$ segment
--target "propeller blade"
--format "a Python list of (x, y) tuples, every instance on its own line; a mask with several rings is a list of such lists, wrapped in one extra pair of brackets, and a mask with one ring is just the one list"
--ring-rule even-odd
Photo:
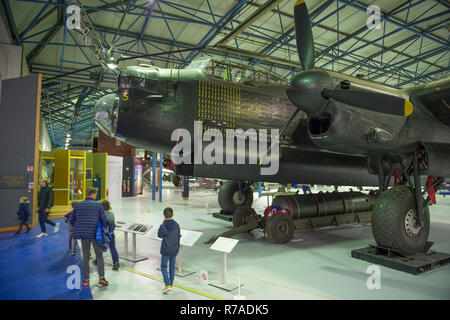
[(328, 99), (333, 99), (342, 103), (348, 104), (348, 105), (364, 109), (392, 115), (402, 116), (406, 117), (412, 114), (413, 110), (413, 106), (410, 101), (407, 100), (400, 97), (390, 95), (377, 92), (347, 89), (340, 89), (332, 90), (324, 89), (322, 92), (322, 96)]
[(305, 70), (309, 70), (314, 68), (314, 47), (313, 38), (309, 14), (304, 0), (298, 0), (295, 4), (294, 9), (294, 13), (295, 25), (297, 48), (301, 64)]

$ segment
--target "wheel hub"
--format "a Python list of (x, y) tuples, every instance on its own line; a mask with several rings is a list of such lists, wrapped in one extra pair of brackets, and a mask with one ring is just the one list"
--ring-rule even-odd
[(278, 225), (277, 230), (280, 235), (284, 235), (288, 232), (289, 228), (288, 224), (285, 222), (283, 221)]
[(405, 228), (406, 234), (410, 237), (414, 237), (418, 235), (420, 231), (421, 228), (417, 223), (415, 211), (416, 210), (410, 209), (407, 213), (405, 217)]
[(236, 205), (240, 205), (244, 204), (245, 200), (245, 196), (244, 194), (239, 192), (240, 191), (236, 191), (233, 195), (233, 201)]

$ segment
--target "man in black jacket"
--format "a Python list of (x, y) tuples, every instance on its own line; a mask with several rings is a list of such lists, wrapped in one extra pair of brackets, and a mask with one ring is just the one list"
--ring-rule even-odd
[(41, 233), (37, 237), (47, 236), (45, 223), (52, 225), (54, 228), (54, 233), (59, 232), (59, 223), (56, 223), (50, 220), (48, 220), (48, 216), (50, 212), (50, 210), (53, 205), (53, 190), (48, 185), (46, 180), (40, 180), (39, 183), (41, 187), (40, 191), (38, 193), (38, 211), (39, 221), (41, 229)]
[[(163, 210), (164, 219), (158, 231), (158, 237), (162, 239), (161, 248), (160, 252), (162, 256), (161, 259), (161, 269), (165, 283), (165, 287), (163, 291), (164, 294), (168, 293), (172, 288), (175, 275), (175, 271), (176, 257), (178, 253), (180, 245), (180, 238), (181, 236), (179, 224), (173, 220), (173, 212), (172, 208), (168, 207)], [(167, 269), (169, 263), (169, 275)]]

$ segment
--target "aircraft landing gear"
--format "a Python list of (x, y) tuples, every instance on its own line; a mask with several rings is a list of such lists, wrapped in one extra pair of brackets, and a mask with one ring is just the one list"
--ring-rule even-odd
[(372, 218), (372, 232), (378, 246), (397, 250), (409, 254), (416, 254), (424, 249), (429, 235), (430, 225), (430, 219), (428, 207), (424, 209), (424, 215), (421, 227), (417, 221), (417, 209), (413, 194), (409, 188), (405, 186), (398, 186), (389, 189), (381, 193), (374, 203)]
[[(438, 189), (443, 182), (443, 178), (436, 178), (423, 192), (421, 186), (420, 176), (426, 174), (428, 166), (427, 160), (422, 149), (419, 148), (416, 153), (412, 155), (409, 161), (409, 167), (406, 169), (403, 162), (391, 163), (391, 168), (386, 176), (381, 157), (378, 162), (379, 181), (380, 195), (374, 200), (372, 219), (372, 232), (378, 246), (391, 249), (404, 254), (416, 254), (425, 250), (430, 230), (430, 216), (428, 207), (432, 201), (430, 198), (430, 190)], [(395, 187), (388, 189), (393, 174), (395, 178)], [(428, 198), (424, 199), (424, 195), (429, 192)], [(399, 170), (400, 174), (396, 171)]]
[(253, 202), (253, 192), (251, 188), (249, 183), (240, 181), (226, 181), (221, 187), (219, 191), (218, 198), (219, 204), (222, 210), (229, 213), (233, 213), (238, 207), (243, 206), (251, 206)]

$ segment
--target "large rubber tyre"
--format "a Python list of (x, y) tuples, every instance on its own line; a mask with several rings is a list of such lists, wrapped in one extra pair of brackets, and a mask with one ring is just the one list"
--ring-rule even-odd
[(269, 242), (277, 244), (281, 244), (289, 242), (292, 238), (295, 230), (295, 226), (291, 217), (283, 213), (279, 213), (274, 215), (270, 217), (266, 225), (265, 230), (266, 235)]
[(233, 214), (232, 221), (234, 227), (238, 227), (246, 224), (257, 219), (257, 215), (254, 209), (248, 206), (241, 206), (236, 209)]
[(374, 201), (372, 219), (372, 232), (378, 246), (389, 248), (408, 254), (414, 254), (423, 251), (429, 236), (430, 226), (430, 218), (428, 206), (424, 211), (423, 227), (418, 227), (414, 226), (415, 216), (415, 202), (414, 195), (408, 187), (402, 186), (391, 188), (381, 193)]
[(243, 206), (247, 206), (251, 207), (253, 200), (253, 194), (252, 190), (249, 185), (244, 186), (244, 190), (241, 195), (239, 192), (239, 181), (226, 181), (221, 187), (219, 191), (218, 198), (219, 206), (225, 211), (234, 212), (238, 207)]

